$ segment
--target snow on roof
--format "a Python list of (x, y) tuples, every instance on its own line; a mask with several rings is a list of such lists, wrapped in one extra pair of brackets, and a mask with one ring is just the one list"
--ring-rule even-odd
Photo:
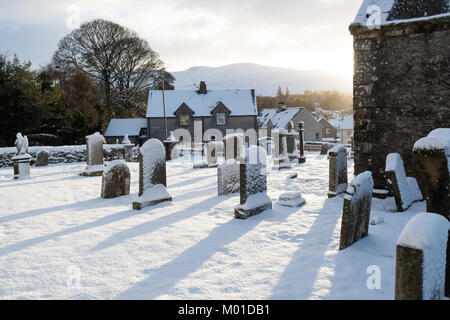
[(344, 117), (343, 115), (342, 121), (340, 127), (341, 130), (353, 130), (353, 115), (345, 115)]
[(147, 127), (147, 120), (144, 118), (138, 118), (134, 119), (113, 119), (111, 120), (105, 133), (105, 136), (117, 136), (121, 137), (127, 134), (130, 136), (138, 136), (141, 129)]
[(340, 119), (330, 119), (328, 120), (327, 120), (332, 126), (339, 130), (341, 125), (342, 120)]
[(267, 128), (268, 123), (270, 119), (273, 126), (277, 128), (286, 128), (289, 123), (298, 113), (303, 108), (299, 107), (295, 108), (287, 108), (286, 110), (278, 112), (278, 109), (274, 108), (272, 109), (263, 109), (261, 112), (261, 116), (257, 117), (261, 128)]
[[(367, 26), (371, 24), (376, 25), (396, 24), (400, 23), (426, 20), (446, 16), (450, 16), (450, 11), (448, 3), (446, 0), (436, 1), (433, 3), (428, 3), (427, 1), (417, 0), (402, 1), (396, 0), (364, 0), (352, 25), (356, 25)], [(380, 15), (379, 20), (375, 18), (378, 11)]]
[[(257, 112), (256, 96), (253, 90), (249, 89), (247, 90), (208, 90), (206, 94), (200, 94), (194, 90), (172, 90), (164, 91), (164, 95), (167, 117), (175, 117), (176, 110), (184, 103), (194, 112), (194, 116), (200, 117), (203, 116), (211, 116), (211, 112), (220, 101), (231, 111), (230, 116), (245, 116), (249, 115), (256, 116)], [(158, 90), (152, 91), (149, 94), (147, 109), (147, 117), (163, 117), (163, 102), (162, 91)]]

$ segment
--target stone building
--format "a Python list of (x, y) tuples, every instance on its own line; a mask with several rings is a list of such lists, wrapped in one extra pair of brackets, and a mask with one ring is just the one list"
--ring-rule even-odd
[(407, 175), (417, 177), (417, 165), (413, 156), (413, 143), (436, 128), (450, 128), (450, 13), (448, 0), (432, 0), (428, 1), (414, 0), (365, 0), (349, 29), (354, 38), (354, 113), (355, 175), (367, 170), (372, 171), (376, 188), (385, 188), (384, 168), (387, 154), (395, 152), (400, 153), (404, 162)]
[(245, 130), (258, 128), (257, 117), (257, 106), (255, 92), (253, 89), (245, 90), (208, 90), (205, 82), (201, 81), (199, 90), (174, 90), (164, 91), (164, 97), (161, 90), (151, 90), (149, 93), (147, 109), (147, 118), (148, 138), (154, 138), (165, 141), (164, 111), (164, 103), (166, 115), (168, 132), (181, 128), (188, 130), (194, 140), (194, 123), (201, 124), (202, 131), (201, 133), (203, 138), (206, 131), (210, 129), (218, 129), (225, 137), (227, 129), (241, 129)]
[(323, 118), (321, 118), (317, 121), (322, 125), (323, 130), (322, 131), (322, 138), (325, 139), (337, 139), (338, 135), (338, 131), (336, 127), (335, 127), (327, 120)]

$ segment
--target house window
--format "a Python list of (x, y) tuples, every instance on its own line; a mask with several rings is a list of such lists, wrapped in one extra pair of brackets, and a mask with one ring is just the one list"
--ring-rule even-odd
[(188, 126), (189, 124), (189, 114), (181, 114), (180, 117), (180, 125), (183, 126)]
[(226, 114), (224, 113), (217, 113), (216, 116), (216, 121), (217, 125), (225, 125), (226, 123)]
[(326, 130), (325, 131), (328, 136), (331, 132), (331, 129), (330, 128), (326, 128)]
[(318, 141), (319, 137), (319, 133), (316, 133), (316, 138)]

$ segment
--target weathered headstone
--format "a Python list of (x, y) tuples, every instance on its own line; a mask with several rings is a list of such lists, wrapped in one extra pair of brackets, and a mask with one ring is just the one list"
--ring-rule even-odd
[(15, 144), (17, 149), (16, 153), (14, 157), (12, 157), (14, 174), (14, 179), (31, 179), (30, 170), (31, 155), (28, 154), (28, 140), (26, 136), (22, 136), (22, 133), (17, 133), (16, 138)]
[(240, 163), (240, 204), (235, 209), (235, 218), (240, 219), (246, 219), (252, 216), (259, 214), (265, 210), (272, 208), (272, 200), (266, 195), (267, 187), (266, 164), (266, 153), (263, 148), (256, 146), (250, 146), (246, 151), (245, 160)]
[(295, 130), (293, 122), (291, 120), (288, 125), (288, 132), (286, 135), (287, 154), (289, 158), (289, 161), (293, 162), (298, 163), (299, 155), (300, 157), (296, 144), (296, 138), (298, 134)]
[(292, 168), (292, 164), (290, 163), (288, 154), (287, 153), (287, 131), (284, 129), (273, 129), (272, 132), (273, 150), (273, 154), (272, 158), (273, 160), (273, 164), (272, 169), (275, 170), (288, 169)]
[(423, 185), (423, 189), (427, 203), (427, 212), (439, 213), (450, 219), (450, 129), (435, 129), (428, 136), (417, 141), (414, 146), (414, 154), (420, 168), (420, 173)]
[(236, 193), (240, 192), (240, 165), (235, 159), (231, 159), (226, 161), (222, 164), (218, 166), (218, 195), (224, 195)]
[(304, 138), (303, 133), (304, 135), (304, 122), (302, 121), (300, 122), (298, 122), (297, 127), (298, 125), (299, 137), (299, 155), (298, 162), (300, 163), (304, 163), (306, 162), (306, 158), (304, 154)]
[(44, 148), (45, 149), (41, 149), (36, 155), (36, 159), (35, 166), (38, 167), (43, 166), (47, 166), (49, 162), (49, 154), (48, 150)]
[(355, 177), (351, 182), (346, 192), (344, 199), (341, 228), (340, 243), (339, 250), (343, 250), (347, 248), (357, 241), (367, 236), (368, 235), (371, 209), (372, 196), (374, 183), (371, 172), (367, 171)]
[(300, 192), (287, 192), (289, 193), (284, 193), (279, 196), (279, 199), (278, 204), (285, 206), (292, 207), (299, 207), (305, 204), (305, 200), (302, 196)]
[(450, 223), (446, 218), (439, 214), (423, 212), (416, 215), (408, 222), (397, 241), (396, 256), (395, 295), (395, 300), (439, 300), (443, 298), (445, 294), (446, 262), (446, 255), (448, 244), (448, 238)]
[(87, 164), (87, 165), (84, 171), (79, 174), (85, 176), (100, 176), (103, 174), (104, 166), (104, 161), (103, 157), (104, 157), (103, 145), (105, 141), (104, 137), (98, 132), (93, 134), (86, 137)]
[(105, 168), (102, 177), (102, 182), (101, 197), (106, 199), (119, 197), (130, 193), (130, 171), (126, 163), (122, 160), (115, 160), (108, 163)]
[(320, 154), (323, 155), (327, 155), (328, 153), (328, 149), (329, 151), (332, 147), (333, 146), (327, 143), (325, 143), (323, 144), (322, 145)]
[(331, 198), (336, 196), (346, 191), (348, 185), (347, 168), (347, 162), (346, 151), (345, 147), (341, 146), (336, 146), (329, 150), (329, 186), (328, 197)]
[(130, 140), (128, 134), (125, 134), (124, 137), (123, 141), (122, 139), (122, 143), (124, 146), (124, 158), (126, 162), (133, 162), (133, 149), (135, 146)]
[(409, 208), (414, 202), (422, 200), (422, 196), (419, 188), (418, 187), (417, 182), (415, 178), (407, 178), (406, 175), (402, 160), (400, 155), (396, 153), (392, 153), (387, 156), (386, 161), (386, 167), (385, 171), (388, 184), (390, 185), (394, 193), (396, 205), (399, 212), (403, 212)]
[(148, 139), (139, 150), (139, 191), (138, 198), (133, 203), (133, 209), (140, 210), (145, 207), (150, 206), (167, 201), (172, 201), (172, 198), (166, 189), (167, 184), (166, 173), (166, 167), (165, 152), (163, 144), (157, 139)]

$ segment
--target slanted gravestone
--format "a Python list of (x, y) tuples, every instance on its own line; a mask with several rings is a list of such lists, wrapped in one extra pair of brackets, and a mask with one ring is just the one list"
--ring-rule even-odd
[(298, 126), (299, 136), (299, 155), (298, 162), (300, 163), (304, 163), (306, 162), (306, 158), (304, 154), (304, 123), (305, 122), (301, 121), (296, 125)]
[(357, 241), (367, 236), (368, 235), (370, 218), (373, 187), (374, 184), (371, 171), (366, 171), (355, 177), (351, 182), (347, 190), (344, 199), (341, 228), (340, 243), (339, 250), (343, 250), (347, 248)]
[(122, 143), (124, 146), (124, 158), (126, 162), (133, 162), (133, 149), (135, 145), (130, 141), (128, 134), (125, 134)]
[(84, 171), (79, 174), (85, 176), (100, 176), (103, 174), (104, 166), (104, 161), (103, 157), (104, 157), (103, 145), (105, 141), (104, 137), (98, 132), (95, 133), (86, 137), (87, 164), (87, 165)]
[(226, 161), (222, 164), (218, 166), (218, 195), (224, 195), (238, 193), (240, 190), (240, 165), (235, 159), (231, 159)]
[(43, 166), (47, 166), (49, 162), (49, 153), (46, 148), (42, 149), (36, 154), (36, 159), (35, 166), (38, 167)]
[(252, 216), (259, 214), (265, 210), (272, 208), (272, 200), (266, 195), (267, 187), (266, 164), (266, 153), (263, 148), (256, 146), (250, 146), (246, 151), (245, 159), (240, 165), (240, 204), (235, 209), (235, 218), (240, 219), (246, 219)]
[(119, 197), (130, 193), (130, 171), (125, 161), (121, 160), (115, 160), (108, 163), (105, 168), (102, 177), (102, 182), (101, 197), (106, 199)]
[(403, 212), (409, 208), (413, 203), (422, 199), (422, 196), (419, 188), (418, 187), (417, 182), (415, 178), (407, 178), (406, 175), (403, 164), (403, 162), (400, 155), (396, 153), (392, 153), (387, 156), (386, 161), (386, 166), (385, 171), (388, 184), (390, 185), (394, 194), (396, 204), (398, 212)]
[(14, 179), (30, 179), (31, 177), (30, 172), (30, 168), (31, 156), (28, 152), (28, 141), (27, 136), (22, 136), (22, 133), (17, 133), (16, 138), (15, 144), (17, 149), (16, 153), (14, 157), (12, 157), (14, 174)]
[(439, 214), (423, 212), (416, 215), (409, 221), (403, 230), (397, 242), (396, 255), (395, 296), (395, 300), (439, 300), (443, 298), (445, 294), (446, 262), (446, 255), (448, 244), (448, 232), (450, 227), (450, 223), (446, 218)]
[(293, 168), (289, 160), (289, 157), (287, 153), (287, 131), (284, 129), (272, 129), (273, 152), (273, 164), (272, 169), (275, 170), (288, 169)]
[(138, 198), (133, 203), (133, 209), (140, 210), (145, 207), (150, 206), (167, 201), (172, 201), (172, 198), (166, 189), (167, 184), (166, 173), (166, 167), (165, 152), (163, 144), (157, 139), (148, 139), (139, 150), (139, 191)]
[(346, 191), (348, 184), (347, 169), (347, 165), (346, 148), (342, 146), (336, 146), (329, 150), (329, 186), (328, 197), (331, 198), (336, 196)]
[(450, 219), (450, 133), (450, 129), (437, 129), (432, 131), (428, 136), (417, 141), (414, 146), (414, 154), (420, 168), (420, 174), (423, 185), (423, 189), (427, 203), (427, 212), (432, 212), (441, 214)]
[(300, 192), (287, 192), (289, 193), (284, 193), (279, 196), (279, 199), (278, 204), (289, 207), (299, 207), (305, 204), (305, 200), (302, 196)]

